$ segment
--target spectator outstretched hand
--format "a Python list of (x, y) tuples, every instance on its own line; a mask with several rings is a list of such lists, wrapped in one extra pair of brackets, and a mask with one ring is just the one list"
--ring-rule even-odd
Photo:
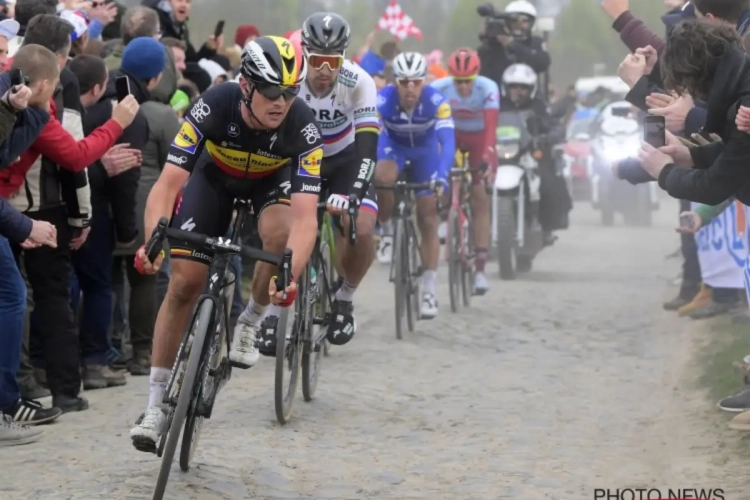
[(648, 45), (648, 46), (641, 48), (636, 49), (635, 54), (644, 56), (646, 63), (645, 75), (650, 75), (654, 68), (658, 60), (658, 54), (656, 50), (652, 46)]
[(104, 26), (108, 25), (114, 21), (117, 15), (117, 6), (115, 2), (107, 3), (106, 2), (98, 4), (90, 9), (88, 13), (90, 18), (99, 20)]
[(628, 54), (619, 66), (617, 74), (630, 88), (634, 87), (640, 78), (646, 74), (646, 57), (640, 54)]
[(27, 108), (29, 99), (31, 98), (32, 92), (26, 85), (20, 85), (8, 90), (2, 99), (9, 104), (9, 106), (16, 110), (22, 110)]
[(653, 108), (649, 110), (649, 114), (664, 117), (667, 130), (671, 132), (678, 133), (684, 130), (686, 119), (689, 111), (693, 109), (695, 105), (692, 96), (685, 94), (680, 96), (673, 102), (665, 107), (657, 108)]
[(602, 0), (601, 5), (602, 8), (605, 12), (612, 20), (616, 20), (622, 14), (629, 10), (629, 0)]
[(691, 167), (693, 163), (692, 157), (688, 146), (684, 144), (681, 140), (670, 132), (666, 131), (665, 133), (666, 137), (666, 145), (658, 150), (672, 158), (675, 164), (686, 167)]
[(700, 215), (694, 211), (687, 211), (679, 213), (681, 218), (687, 215), (692, 215), (691, 220), (692, 224), (690, 227), (678, 226), (676, 229), (677, 232), (685, 234), (694, 234), (698, 232), (702, 227), (703, 223), (702, 219)]
[(109, 177), (113, 177), (133, 168), (140, 167), (142, 162), (142, 151), (128, 148), (129, 144), (118, 144), (109, 149), (101, 159), (102, 164)]
[(641, 147), (638, 153), (638, 157), (640, 160), (643, 167), (654, 179), (658, 179), (663, 168), (667, 165), (675, 162), (672, 157), (659, 149), (655, 148), (649, 144), (644, 142)]
[(139, 104), (133, 95), (129, 95), (114, 106), (112, 114), (112, 119), (116, 121), (123, 129), (128, 127), (133, 121), (139, 109)]
[(674, 96), (660, 93), (652, 93), (647, 96), (645, 100), (647, 105), (650, 109), (657, 108), (664, 108), (674, 103), (676, 99)]

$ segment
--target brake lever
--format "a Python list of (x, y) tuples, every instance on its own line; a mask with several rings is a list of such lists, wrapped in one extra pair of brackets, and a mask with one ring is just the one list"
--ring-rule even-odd
[(165, 217), (162, 217), (153, 231), (150, 239), (147, 243), (145, 249), (146, 255), (149, 262), (153, 263), (156, 259), (162, 250), (162, 244), (166, 234), (167, 228), (169, 223), (169, 219)]
[(349, 233), (348, 237), (350, 245), (355, 245), (357, 238), (357, 219), (359, 207), (359, 200), (357, 194), (349, 194), (349, 202), (347, 211), (349, 216)]
[(279, 264), (278, 267), (280, 271), (275, 279), (275, 283), (277, 291), (282, 291), (284, 299), (286, 299), (286, 288), (291, 284), (291, 277), (292, 249), (286, 248)]

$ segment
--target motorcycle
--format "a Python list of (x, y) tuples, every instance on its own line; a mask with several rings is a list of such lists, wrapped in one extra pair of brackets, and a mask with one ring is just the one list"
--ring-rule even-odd
[(602, 133), (595, 137), (592, 146), (593, 166), (591, 202), (593, 207), (601, 212), (601, 221), (603, 226), (610, 226), (614, 224), (614, 219), (617, 212), (623, 214), (625, 224), (639, 226), (650, 226), (652, 222), (652, 212), (659, 209), (658, 185), (654, 182), (650, 182), (634, 186), (614, 176), (611, 167), (615, 162), (633, 157), (640, 147), (642, 140), (642, 130), (636, 121), (630, 132), (611, 135)]
[(573, 120), (568, 127), (566, 141), (562, 147), (563, 175), (566, 180), (570, 194), (574, 200), (591, 200), (591, 180), (593, 167), (591, 149), (591, 138), (588, 132), (592, 119)]
[(539, 129), (538, 120), (527, 112), (502, 112), (496, 135), (497, 139), (495, 148), (498, 160), (498, 167), (491, 191), (491, 242), (498, 255), (500, 278), (506, 280), (515, 279), (516, 274), (530, 271), (535, 257), (544, 246), (544, 236), (538, 220), (541, 180), (537, 171), (542, 154), (541, 150), (536, 147), (536, 140), (530, 132)]

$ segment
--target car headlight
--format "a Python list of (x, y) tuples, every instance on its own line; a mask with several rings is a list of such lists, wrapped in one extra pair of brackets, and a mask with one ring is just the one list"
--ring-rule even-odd
[(499, 159), (510, 159), (516, 157), (519, 151), (519, 145), (516, 141), (511, 143), (500, 143), (495, 145), (496, 153)]

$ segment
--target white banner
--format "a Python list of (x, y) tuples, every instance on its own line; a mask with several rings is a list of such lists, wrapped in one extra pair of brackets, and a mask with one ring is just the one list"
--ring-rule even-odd
[(701, 269), (702, 280), (707, 286), (722, 288), (745, 288), (745, 276), (748, 272), (748, 249), (747, 226), (745, 214), (747, 208), (737, 202), (732, 204), (695, 235)]
[[(744, 270), (744, 282), (748, 304), (750, 304), (750, 252), (748, 252), (748, 256), (745, 263)], [(748, 245), (750, 248), (750, 207), (746, 206), (744, 207), (745, 211), (746, 231)]]

